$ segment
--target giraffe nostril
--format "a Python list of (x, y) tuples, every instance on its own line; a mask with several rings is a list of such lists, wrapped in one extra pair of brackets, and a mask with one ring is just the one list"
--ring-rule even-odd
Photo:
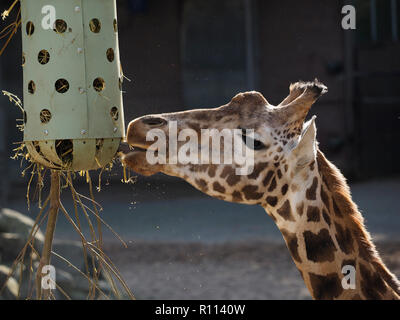
[(157, 117), (150, 117), (142, 119), (142, 123), (143, 123), (150, 126), (156, 127), (163, 126), (167, 124), (167, 121), (165, 119)]

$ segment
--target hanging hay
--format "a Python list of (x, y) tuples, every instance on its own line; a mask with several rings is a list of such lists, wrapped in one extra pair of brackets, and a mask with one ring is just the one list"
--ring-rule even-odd
[(67, 24), (64, 20), (60, 19), (57, 19), (54, 24), (54, 31), (60, 34), (65, 33), (67, 29)]
[(113, 62), (115, 57), (115, 54), (113, 49), (112, 48), (108, 48), (110, 49), (107, 49), (106, 53), (107, 59), (109, 62)]
[(110, 112), (111, 118), (114, 120), (112, 121), (117, 121), (119, 118), (119, 112), (117, 107), (113, 107)]
[[(50, 111), (46, 109), (43, 109), (40, 113), (40, 119), (43, 124), (44, 124), (48, 123), (51, 119), (52, 115)], [(25, 123), (25, 120), (24, 121)]]
[[(0, 56), (1, 56), (7, 47), (13, 37), (17, 32), (19, 27), (21, 24), (21, 10), (19, 9), (17, 13), (16, 18), (14, 22), (7, 26), (1, 31), (0, 32), (0, 40), (1, 40), (6, 37), (6, 41), (5, 43), (0, 50)], [(20, 0), (15, 0), (12, 4), (9, 9), (4, 11), (1, 16), (4, 21), (10, 14), (13, 10), (16, 5), (19, 1)], [(33, 34), (33, 28), (31, 31), (32, 31)]]
[(101, 29), (101, 22), (96, 18), (94, 19), (92, 19), (89, 24), (90, 30), (94, 33), (99, 33)]
[(58, 79), (55, 84), (55, 88), (57, 92), (62, 93), (66, 93), (69, 89), (69, 82), (65, 79)]
[(99, 77), (100, 78), (96, 78), (93, 82), (93, 86), (96, 91), (99, 92), (103, 91), (105, 88), (105, 83), (104, 79)]
[[(83, 144), (90, 143), (85, 139), (77, 140), (54, 138), (53, 140), (35, 141), (36, 139), (16, 143), (13, 159), (19, 160), (22, 170), (21, 175), (28, 178), (26, 197), (28, 209), (30, 209), (32, 201), (38, 202), (39, 211), (27, 242), (17, 256), (4, 283), (0, 283), (0, 294), (4, 289), (9, 279), (15, 276), (19, 277), (19, 284), (24, 283), (28, 285), (28, 295), (22, 298), (19, 285), (18, 298), (33, 299), (55, 299), (54, 292), (41, 288), (41, 270), (43, 266), (50, 263), (50, 258), (58, 259), (65, 262), (68, 266), (82, 275), (88, 282), (88, 299), (106, 299), (126, 297), (134, 299), (134, 296), (113, 263), (103, 251), (103, 227), (109, 229), (126, 248), (125, 242), (120, 237), (101, 217), (102, 208), (94, 199), (93, 182), (88, 170), (75, 173), (72, 169), (74, 158), (74, 142)], [(59, 213), (65, 217), (79, 236), (81, 242), (84, 261), (84, 271), (74, 265), (68, 260), (52, 250), (52, 242), (54, 237), (56, 220)], [(21, 25), (21, 9), (15, 10), (18, 0), (14, 0), (10, 8), (2, 14), (3, 20), (10, 16), (11, 12), (16, 12), (15, 20), (0, 32), (0, 40), (6, 39), (0, 51), (1, 55)], [(110, 171), (118, 155), (106, 165), (102, 153), (104, 149), (116, 140), (100, 138), (95, 140), (95, 160), (101, 169), (98, 179), (97, 191), (101, 192), (102, 176), (105, 171)], [(39, 113), (29, 113), (29, 121), (41, 119), (37, 126), (51, 124), (55, 119), (55, 110), (45, 104)], [(27, 132), (27, 113), (23, 108), (21, 100), (14, 94), (3, 91), (10, 101), (18, 107), (23, 115), (22, 119), (17, 119), (17, 129)], [(24, 22), (23, 37), (32, 37), (31, 40), (42, 31), (29, 20)], [(42, 252), (37, 252), (34, 245), (35, 236), (47, 221), (44, 245)], [(73, 182), (80, 177), (84, 178), (89, 188), (89, 196), (85, 196), (77, 192)], [(52, 58), (48, 50), (42, 49), (39, 53), (35, 53), (35, 59), (42, 65), (49, 63), (50, 59), (58, 59), (54, 54)], [(54, 31), (64, 37), (64, 33), (73, 31), (63, 19), (57, 19), (54, 25)], [(63, 94), (69, 91), (70, 85), (66, 79), (60, 78), (53, 84), (57, 93)], [(121, 120), (122, 106), (118, 105), (111, 108), (110, 115), (113, 122), (112, 130), (117, 128), (117, 120)], [(66, 210), (60, 196), (65, 190), (69, 193), (74, 207), (72, 215)], [(93, 82), (93, 89), (99, 93), (105, 90), (105, 80), (98, 76)], [(35, 79), (28, 79), (24, 86), (29, 95), (37, 94)], [(95, 18), (90, 21), (89, 26), (90, 32), (99, 33), (102, 27), (99, 19)], [(99, 285), (100, 276), (104, 276), (111, 288), (111, 294), (104, 293)], [(105, 61), (113, 62), (117, 58), (113, 48), (109, 48), (106, 52)], [(49, 194), (43, 201), (42, 194), (49, 174), (51, 178), (51, 185)], [(123, 183), (132, 183), (136, 180), (124, 168), (123, 177)], [(70, 299), (67, 292), (56, 284), (57, 289), (66, 299)], [(36, 154), (46, 165), (36, 162), (31, 153)], [(83, 223), (89, 226), (89, 234), (84, 234), (82, 227)], [(53, 148), (55, 152), (52, 158), (47, 156), (49, 148)], [(112, 29), (117, 33), (117, 22), (114, 18)], [(22, 64), (24, 67), (27, 56), (22, 54)], [(25, 268), (28, 274), (21, 272)], [(122, 87), (122, 77), (119, 83)], [(83, 129), (82, 134), (87, 133)], [(120, 69), (123, 78), (122, 68)]]
[(41, 50), (38, 55), (38, 59), (39, 63), (43, 65), (48, 63), (50, 59), (50, 55), (48, 51), (46, 50)]
[[(18, 254), (4, 282), (0, 284), (0, 295), (5, 288), (10, 278), (17, 276), (19, 284), (25, 282), (28, 286), (28, 296), (21, 297), (20, 287), (16, 298), (27, 299), (55, 299), (54, 292), (41, 290), (40, 277), (38, 272), (46, 259), (49, 260), (51, 256), (64, 262), (71, 268), (83, 276), (88, 282), (88, 292), (87, 299), (119, 299), (123, 297), (136, 299), (116, 267), (102, 249), (103, 244), (102, 227), (109, 229), (122, 244), (127, 247), (126, 243), (120, 237), (101, 217), (102, 208), (94, 199), (93, 183), (89, 171), (82, 171), (77, 175), (70, 171), (58, 171), (50, 170), (32, 160), (24, 143), (17, 143), (12, 159), (21, 161), (21, 167), (25, 166), (21, 173), (23, 177), (30, 175), (28, 182), (26, 196), (28, 209), (30, 209), (32, 198), (38, 201), (39, 212), (25, 245)], [(55, 228), (54, 205), (49, 206), (53, 198), (51, 192), (42, 202), (42, 193), (49, 170), (52, 174), (52, 181), (54, 176), (58, 177), (59, 191), (69, 189), (74, 206), (73, 216), (65, 209), (59, 196), (57, 200), (60, 211), (80, 237), (84, 262), (84, 271), (59, 254), (51, 250), (40, 253), (34, 248), (35, 237), (47, 219), (46, 237), (53, 238)], [(72, 140), (60, 140), (56, 142), (57, 152), (64, 161), (72, 161)], [(73, 181), (79, 176), (84, 177), (89, 187), (89, 198), (76, 191)], [(24, 113), (21, 100), (16, 96), (8, 92), (3, 91), (4, 95)], [(101, 274), (110, 285), (111, 290), (110, 294), (103, 292), (99, 285)], [(104, 171), (110, 171), (114, 161), (102, 168), (98, 180), (97, 192), (101, 192), (101, 176)], [(128, 176), (124, 167), (123, 183), (132, 183), (136, 180), (132, 177)], [(63, 288), (56, 284), (57, 291), (66, 299), (71, 299)], [(89, 226), (90, 232), (89, 236), (84, 234), (82, 227), (83, 221)], [(96, 148), (101, 149), (104, 140), (99, 138), (96, 142)], [(17, 126), (23, 132), (23, 118)], [(20, 271), (28, 265), (28, 275)], [(43, 116), (46, 119), (52, 115), (44, 111)]]

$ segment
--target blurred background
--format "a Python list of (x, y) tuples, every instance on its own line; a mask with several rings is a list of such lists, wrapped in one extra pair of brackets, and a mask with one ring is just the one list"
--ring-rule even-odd
[[(126, 123), (140, 115), (219, 106), (226, 103), (239, 91), (258, 90), (273, 104), (278, 104), (288, 93), (289, 84), (298, 80), (320, 79), (330, 89), (313, 108), (309, 115), (316, 115), (320, 148), (350, 181), (354, 199), (360, 207), (389, 267), (399, 276), (400, 272), (400, 206), (398, 199), (400, 192), (400, 0), (311, 0), (305, 1), (277, 0), (221, 0), (215, 1), (193, 0), (117, 0), (120, 49), (123, 72), (130, 81), (124, 80), (124, 102)], [(104, 178), (104, 189), (95, 198), (104, 206), (103, 217), (130, 245), (125, 250), (110, 234), (105, 236), (107, 248), (138, 298), (146, 299), (225, 298), (248, 299), (310, 299), (308, 294), (275, 226), (261, 208), (227, 203), (207, 197), (179, 180), (160, 175), (148, 178), (138, 177), (133, 185), (125, 185), (120, 182), (122, 170), (118, 167)], [(10, 208), (34, 218), (38, 210), (34, 206), (28, 212), (25, 199), (27, 179), (22, 177), (20, 163), (10, 159), (16, 142), (22, 141), (22, 134), (16, 129), (16, 120), (22, 117), (19, 110), (9, 103), (7, 97), (0, 97), (0, 208)], [(21, 36), (18, 32), (0, 59), (0, 88), (22, 97)], [(60, 216), (57, 232), (58, 248), (80, 264), (80, 250), (74, 247), (75, 236), (71, 227)], [(356, 30), (342, 30), (342, 6), (352, 3), (356, 10)], [(10, 1), (0, 0), (0, 10), (8, 8)], [(88, 194), (87, 186), (82, 182), (82, 192)], [(5, 27), (11, 21), (4, 21), (0, 26)], [(66, 206), (71, 207), (70, 200), (66, 199)]]

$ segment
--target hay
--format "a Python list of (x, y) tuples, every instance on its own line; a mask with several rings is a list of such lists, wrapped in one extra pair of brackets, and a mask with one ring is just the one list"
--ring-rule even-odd
[[(7, 39), (5, 43), (1, 49), (0, 50), (0, 56), (1, 56), (7, 47), (13, 37), (17, 32), (19, 27), (21, 24), (21, 9), (19, 9), (17, 13), (15, 21), (6, 27), (1, 31), (0, 32), (0, 40), (7, 37)], [(2, 19), (5, 20), (9, 15), (18, 1), (19, 0), (15, 0), (12, 4), (9, 9), (4, 11), (2, 14)]]
[(57, 19), (54, 24), (54, 28), (53, 30), (57, 33), (61, 34), (66, 32), (67, 28), (67, 24), (64, 20), (60, 19)]
[(40, 64), (44, 65), (48, 63), (50, 59), (50, 55), (48, 51), (43, 49), (43, 50), (40, 51), (38, 55), (38, 60)]
[(119, 117), (119, 113), (118, 108), (114, 106), (111, 110), (110, 113), (112, 120), (116, 122), (117, 120), (118, 122)]
[[(52, 117), (52, 116), (51, 112), (47, 109), (43, 109), (40, 113), (40, 119), (41, 123), (45, 124), (49, 123)], [(24, 121), (25, 123), (25, 119), (24, 117)]]
[(90, 21), (89, 26), (90, 30), (94, 33), (99, 33), (101, 29), (101, 22), (96, 18), (95, 18)]
[(69, 82), (65, 79), (58, 79), (55, 84), (55, 88), (57, 92), (62, 93), (66, 93), (69, 89)]
[[(135, 298), (116, 267), (102, 249), (102, 228), (104, 224), (126, 248), (126, 244), (122, 239), (100, 216), (101, 207), (94, 199), (93, 184), (88, 170), (79, 173), (84, 177), (89, 186), (90, 198), (76, 192), (73, 181), (77, 176), (72, 172), (51, 170), (52, 174), (57, 174), (60, 178), (62, 189), (69, 189), (74, 205), (74, 219), (67, 211), (59, 198), (58, 200), (60, 212), (64, 215), (80, 237), (84, 256), (85, 271), (81, 271), (78, 267), (70, 263), (67, 259), (52, 251), (45, 256), (43, 261), (48, 261), (51, 255), (56, 257), (67, 263), (69, 267), (77, 271), (88, 280), (89, 286), (88, 299), (104, 299), (121, 298), (124, 292), (131, 300)], [(38, 200), (40, 210), (27, 242), (16, 258), (4, 283), (0, 285), (0, 294), (4, 289), (8, 280), (18, 272), (18, 266), (23, 265), (26, 257), (30, 258), (29, 278), (25, 278), (20, 274), (19, 282), (27, 281), (31, 288), (29, 295), (21, 298), (32, 299), (36, 287), (36, 297), (54, 299), (54, 295), (48, 292), (41, 293), (34, 284), (33, 273), (39, 274), (38, 271), (44, 263), (35, 268), (33, 261), (35, 256), (42, 260), (43, 252), (41, 256), (34, 248), (35, 235), (52, 213), (51, 209), (45, 213), (51, 198), (50, 194), (43, 203)], [(23, 171), (23, 176), (31, 169), (31, 177), (28, 184), (27, 193), (28, 206), (31, 201), (31, 186), (36, 176), (36, 189), (32, 196), (41, 199), (41, 194), (48, 169), (31, 161), (24, 144), (15, 149), (14, 159), (22, 158), (28, 161), (29, 166)], [(99, 287), (98, 282), (100, 278), (101, 273), (110, 284), (112, 291), (112, 296), (105, 294)], [(90, 230), (89, 237), (83, 234), (81, 223), (82, 215)], [(54, 223), (50, 222), (49, 240), (54, 234)], [(56, 287), (64, 297), (70, 299), (61, 287)], [(101, 190), (101, 171), (99, 178), (99, 186), (97, 190)], [(54, 221), (54, 204), (53, 207), (53, 217)], [(36, 278), (36, 284), (40, 281)], [(59, 148), (64, 144), (60, 143)], [(96, 222), (92, 221), (93, 217)]]
[(73, 159), (73, 141), (71, 140), (56, 140), (55, 147), (56, 145), (56, 152), (58, 156), (61, 160), (65, 169), (71, 168), (72, 167)]
[(106, 53), (107, 59), (109, 62), (113, 62), (115, 58), (115, 54), (113, 49), (112, 48), (108, 48), (110, 49), (107, 49)]
[(26, 33), (28, 36), (32, 36), (35, 30), (35, 27), (33, 23), (34, 22), (28, 21), (26, 25)]
[[(26, 194), (28, 209), (33, 199), (37, 200), (39, 211), (32, 229), (29, 235), (28, 240), (15, 259), (5, 280), (0, 286), (0, 295), (5, 288), (9, 279), (17, 275), (20, 284), (24, 281), (28, 286), (28, 295), (23, 297), (18, 293), (18, 298), (31, 299), (35, 297), (39, 299), (56, 299), (51, 291), (42, 291), (40, 285), (40, 271), (42, 266), (50, 261), (50, 257), (54, 257), (63, 261), (71, 268), (83, 275), (88, 282), (88, 292), (87, 299), (118, 299), (124, 296), (135, 299), (133, 294), (123, 279), (117, 268), (103, 250), (102, 225), (111, 231), (124, 247), (128, 247), (121, 237), (100, 217), (101, 207), (94, 199), (93, 184), (88, 171), (81, 171), (78, 176), (84, 177), (89, 187), (89, 198), (76, 191), (73, 182), (77, 175), (71, 171), (55, 170), (50, 170), (33, 161), (28, 152), (24, 143), (17, 143), (18, 146), (14, 149), (15, 154), (12, 158), (16, 160), (20, 159), (23, 167), (23, 162), (27, 162), (26, 168), (22, 172), (22, 176), (30, 175)], [(66, 259), (51, 249), (51, 243), (54, 235), (56, 214), (55, 207), (63, 214), (80, 237), (82, 246), (84, 262), (84, 270), (81, 270)], [(56, 145), (57, 153), (63, 161), (68, 163), (72, 161), (73, 142), (69, 140), (57, 140)], [(73, 217), (65, 208), (60, 198), (54, 194), (59, 182), (61, 191), (69, 188), (74, 206), (74, 213)], [(35, 236), (47, 219), (46, 239), (44, 249), (41, 254), (34, 249)], [(53, 183), (52, 189), (43, 203), (42, 198), (42, 190), (49, 171), (51, 171), (53, 177), (58, 177), (59, 181)], [(103, 275), (110, 285), (111, 293), (107, 294), (100, 289), (99, 283), (100, 275)], [(3, 91), (6, 96), (24, 113), (21, 101), (18, 97), (10, 93)], [(99, 185), (96, 190), (101, 191), (101, 176), (104, 171), (111, 170), (113, 162), (102, 169), (99, 175)], [(85, 235), (82, 230), (82, 219), (86, 222), (90, 230), (89, 235)], [(57, 289), (66, 299), (70, 299), (65, 290), (56, 284)], [(131, 177), (127, 178), (124, 168), (124, 182), (134, 181)], [(101, 148), (104, 139), (98, 139), (96, 146)], [(27, 262), (28, 275), (21, 272)], [(37, 266), (34, 262), (37, 257), (41, 263)], [(19, 128), (23, 130), (23, 125)]]
[(104, 90), (105, 88), (105, 82), (103, 78), (99, 77), (100, 78), (96, 78), (93, 82), (93, 88), (98, 92), (100, 92)]
[(11, 5), (9, 9), (4, 11), (1, 16), (2, 16), (2, 20), (4, 21), (9, 15), (12, 10), (19, 0), (14, 0), (14, 1)]
[[(43, 292), (39, 285), (41, 265), (50, 262), (50, 257), (55, 257), (63, 261), (86, 278), (89, 286), (87, 299), (103, 299), (120, 298), (124, 292), (131, 300), (135, 298), (116, 267), (104, 252), (102, 247), (102, 226), (107, 227), (126, 248), (127, 246), (119, 236), (100, 216), (101, 207), (94, 199), (93, 187), (91, 178), (88, 171), (81, 171), (78, 175), (85, 178), (89, 186), (90, 197), (79, 194), (74, 187), (73, 182), (78, 176), (67, 169), (73, 160), (73, 142), (69, 140), (57, 140), (56, 145), (56, 151), (65, 166), (62, 170), (50, 170), (32, 159), (24, 142), (15, 143), (13, 160), (20, 160), (21, 168), (26, 163), (20, 175), (24, 177), (30, 174), (28, 181), (26, 194), (27, 204), (29, 211), (33, 200), (37, 201), (39, 211), (27, 241), (15, 259), (3, 284), (0, 284), (0, 295), (5, 288), (9, 279), (19, 273), (19, 285), (24, 281), (28, 284), (28, 293), (26, 297), (21, 297), (21, 291), (18, 292), (18, 298), (33, 299), (35, 290), (37, 298), (55, 299), (54, 294), (50, 291)], [(82, 246), (85, 267), (82, 271), (65, 258), (52, 251), (51, 244), (55, 229), (55, 218), (59, 211), (64, 215), (80, 237)], [(21, 25), (21, 12), (19, 8), (14, 21), (0, 32), (0, 40), (7, 39), (0, 51), (1, 56)], [(20, 131), (24, 131), (27, 115), (22, 106), (21, 100), (15, 95), (5, 91), (1, 92), (22, 111), (23, 118), (18, 120), (17, 126)], [(47, 219), (48, 224), (44, 249), (41, 254), (34, 249), (35, 236)], [(60, 198), (56, 193), (69, 188), (74, 206), (74, 217), (65, 209)], [(53, 180), (50, 194), (42, 202), (42, 193), (48, 172), (52, 172)], [(101, 290), (98, 283), (102, 273), (112, 288), (112, 292), (109, 296)], [(64, 79), (58, 79), (55, 85), (57, 92), (64, 93), (69, 90), (69, 82)], [(65, 21), (60, 19), (55, 22), (54, 31), (58, 33), (65, 33), (68, 27)], [(38, 63), (45, 64), (50, 61), (50, 55), (45, 49), (38, 53)], [(93, 19), (89, 25), (91, 32), (99, 33), (102, 25), (98, 19)], [(105, 90), (105, 81), (101, 78), (97, 78), (93, 84), (94, 89), (99, 92)], [(49, 110), (43, 109), (39, 116), (42, 123), (48, 123), (52, 116)], [(99, 174), (97, 191), (101, 191), (101, 179), (103, 172), (111, 170), (114, 161), (102, 168)], [(25, 31), (28, 36), (32, 36), (36, 30), (33, 22), (27, 21)], [(84, 235), (81, 227), (82, 216), (90, 228), (90, 235)], [(2, 15), (3, 20), (7, 18), (13, 10), (19, 0), (15, 0), (8, 10), (4, 11)], [(124, 172), (123, 183), (134, 183), (134, 178), (127, 174), (124, 166)], [(36, 90), (35, 81), (29, 81), (28, 86), (28, 92), (34, 94)], [(57, 290), (67, 299), (71, 299), (61, 287), (56, 284)], [(38, 141), (30, 143), (40, 155), (41, 151)], [(109, 51), (106, 58), (114, 60), (114, 52)], [(99, 138), (95, 146), (100, 148), (104, 140)], [(114, 118), (120, 115), (112, 110), (110, 115)], [(24, 277), (23, 268), (28, 269), (28, 276)], [(41, 263), (38, 267), (34, 262), (37, 257)], [(22, 54), (22, 66), (25, 66), (25, 56)], [(114, 31), (117, 32), (117, 23), (114, 19)], [(36, 286), (34, 276), (36, 272)], [(28, 259), (28, 265), (24, 264)]]

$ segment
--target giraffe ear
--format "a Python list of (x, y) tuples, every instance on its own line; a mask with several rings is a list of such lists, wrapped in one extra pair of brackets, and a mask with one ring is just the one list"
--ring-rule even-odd
[(304, 124), (304, 129), (302, 134), (300, 137), (298, 144), (294, 147), (293, 152), (294, 157), (295, 155), (297, 166), (299, 169), (309, 164), (315, 160), (317, 151), (316, 131), (316, 127), (315, 122), (316, 116), (313, 116), (311, 120)]

